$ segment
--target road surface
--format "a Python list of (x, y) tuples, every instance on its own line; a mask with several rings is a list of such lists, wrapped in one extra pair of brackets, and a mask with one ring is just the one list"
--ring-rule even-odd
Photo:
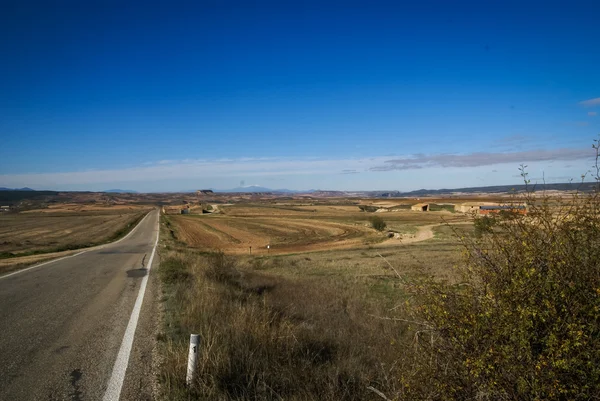
[[(155, 274), (148, 274), (149, 263), (157, 240), (158, 230), (158, 211), (151, 211), (130, 234), (121, 241), (34, 268), (0, 277), (0, 400), (74, 400), (148, 400), (152, 398), (152, 350), (154, 338), (154, 319), (157, 309)], [(142, 300), (140, 314), (135, 319), (136, 304)], [(157, 267), (157, 255), (152, 264)]]

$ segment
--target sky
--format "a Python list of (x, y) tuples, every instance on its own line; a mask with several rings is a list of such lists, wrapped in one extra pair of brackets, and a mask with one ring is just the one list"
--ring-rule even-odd
[(251, 185), (300, 190), (401, 190), (449, 188), (522, 183), (518, 165), (525, 164), (532, 182), (576, 182), (593, 166), (593, 141), (600, 136), (600, 1), (392, 1), (196, 1), (192, 2), (32, 1), (5, 2), (0, 18), (0, 187), (98, 191), (116, 188), (150, 192), (232, 188)]

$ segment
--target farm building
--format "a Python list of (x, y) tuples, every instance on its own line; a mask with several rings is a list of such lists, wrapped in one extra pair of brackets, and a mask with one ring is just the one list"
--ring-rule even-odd
[(527, 210), (526, 205), (503, 205), (488, 203), (463, 203), (463, 204), (455, 206), (455, 211), (463, 213), (471, 213), (483, 215), (486, 215), (494, 213), (498, 213), (502, 211), (509, 211), (521, 214), (526, 214)]
[(416, 211), (422, 211), (424, 212), (429, 211), (429, 204), (427, 203), (419, 203), (411, 206), (411, 210)]
[(0, 206), (0, 212), (6, 212), (10, 211), (10, 206)]
[(457, 205), (455, 206), (455, 210), (456, 212), (465, 213), (478, 213), (481, 205), (480, 203), (462, 203), (464, 204)]

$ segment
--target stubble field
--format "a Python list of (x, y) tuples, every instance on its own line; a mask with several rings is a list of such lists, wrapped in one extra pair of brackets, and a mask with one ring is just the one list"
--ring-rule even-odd
[(146, 207), (95, 207), (91, 206), (74, 208), (68, 205), (62, 205), (49, 209), (32, 210), (20, 213), (8, 213), (0, 215), (0, 272), (6, 272), (33, 263), (39, 262), (51, 257), (57, 257), (74, 250), (115, 240), (122, 236), (146, 214), (150, 209)]

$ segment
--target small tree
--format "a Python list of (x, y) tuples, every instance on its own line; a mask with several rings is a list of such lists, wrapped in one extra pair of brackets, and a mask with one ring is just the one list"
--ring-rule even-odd
[[(407, 398), (500, 400), (595, 399), (600, 393), (600, 195), (598, 189), (590, 194), (577, 193), (571, 198), (554, 198), (529, 191), (523, 196), (529, 206), (528, 216), (498, 214), (493, 219), (493, 230), (489, 221), (480, 220), (480, 237), (461, 237), (465, 258), (464, 265), (458, 266), (461, 280), (452, 284), (426, 279), (412, 287), (419, 300), (411, 322), (415, 327), (416, 352), (410, 375), (401, 377)], [(522, 175), (528, 185), (526, 166), (522, 166)], [(598, 162), (598, 148), (596, 143), (596, 158)]]
[(387, 226), (385, 222), (381, 217), (377, 216), (374, 216), (370, 218), (371, 224), (373, 228), (379, 231), (384, 231)]

